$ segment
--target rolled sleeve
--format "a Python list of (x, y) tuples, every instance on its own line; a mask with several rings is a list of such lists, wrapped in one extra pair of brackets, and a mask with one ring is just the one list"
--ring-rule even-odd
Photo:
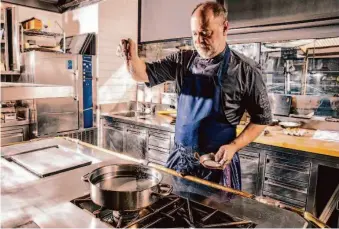
[(178, 57), (179, 53), (174, 53), (159, 61), (158, 61), (151, 63), (146, 63), (146, 74), (147, 72), (149, 82), (145, 84), (147, 85), (145, 86), (152, 87), (158, 85), (167, 81), (174, 81), (176, 78), (176, 71), (178, 64)]
[(248, 82), (249, 82), (245, 100), (246, 107), (245, 107), (247, 111), (251, 117), (251, 122), (255, 124), (264, 125), (269, 125), (272, 121), (272, 116), (270, 104), (265, 84), (260, 70), (255, 68), (247, 72), (249, 73)]

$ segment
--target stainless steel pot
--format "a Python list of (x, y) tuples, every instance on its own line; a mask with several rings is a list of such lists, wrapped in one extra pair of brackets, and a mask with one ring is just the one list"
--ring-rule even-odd
[(155, 169), (141, 165), (133, 164), (120, 164), (118, 165), (110, 165), (98, 168), (90, 173), (83, 176), (82, 180), (90, 183), (90, 193), (92, 201), (98, 205), (105, 207), (112, 210), (121, 211), (131, 211), (144, 208), (152, 204), (163, 196), (167, 196), (172, 192), (173, 188), (171, 185), (160, 183), (162, 179), (162, 174)]

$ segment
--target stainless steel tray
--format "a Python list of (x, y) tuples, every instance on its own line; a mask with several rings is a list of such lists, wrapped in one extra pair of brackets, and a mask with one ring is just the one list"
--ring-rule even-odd
[(36, 149), (11, 156), (11, 160), (12, 160), (23, 167), (40, 177), (44, 177), (48, 176), (73, 169), (91, 164), (91, 160), (84, 155), (70, 150), (70, 149), (60, 147), (57, 145)]

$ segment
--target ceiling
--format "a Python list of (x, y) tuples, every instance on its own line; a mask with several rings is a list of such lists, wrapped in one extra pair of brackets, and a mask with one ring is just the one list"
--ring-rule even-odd
[(100, 0), (4, 0), (1, 2), (5, 2), (17, 5), (19, 5), (33, 8), (40, 9), (53, 12), (62, 13), (68, 10), (69, 10), (85, 6), (99, 2)]

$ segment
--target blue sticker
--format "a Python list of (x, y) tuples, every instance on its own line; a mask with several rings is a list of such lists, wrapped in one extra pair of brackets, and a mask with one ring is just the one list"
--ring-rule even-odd
[(67, 68), (68, 70), (72, 70), (73, 68), (73, 61), (72, 60), (68, 60), (67, 63)]

